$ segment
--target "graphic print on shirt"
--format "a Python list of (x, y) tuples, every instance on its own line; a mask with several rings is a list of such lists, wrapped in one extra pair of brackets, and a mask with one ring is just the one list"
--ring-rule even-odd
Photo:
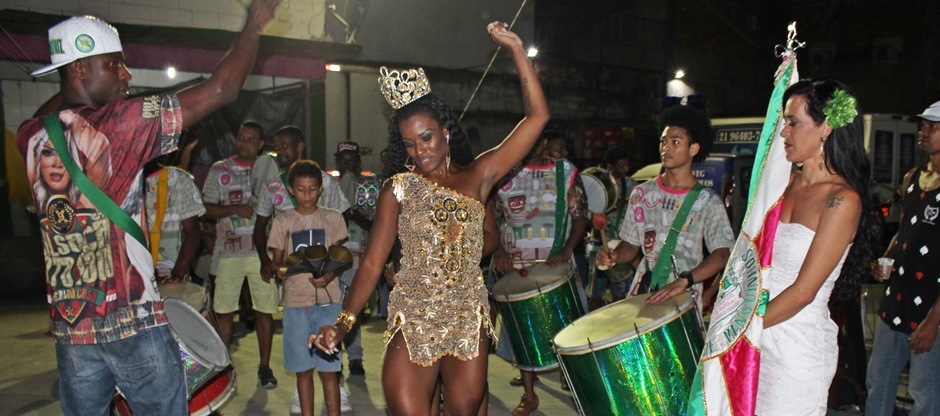
[(309, 229), (307, 230), (303, 230), (291, 232), (291, 237), (290, 239), (292, 252), (302, 250), (309, 246), (322, 245), (326, 245), (325, 237), (325, 233), (323, 229)]

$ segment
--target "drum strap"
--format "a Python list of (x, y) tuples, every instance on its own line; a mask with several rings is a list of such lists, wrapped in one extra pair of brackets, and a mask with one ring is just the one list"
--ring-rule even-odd
[(57, 113), (52, 113), (44, 118), (44, 126), (53, 145), (62, 162), (76, 186), (87, 199), (103, 214), (111, 221), (125, 232), (129, 234), (145, 247), (148, 247), (148, 242), (139, 224), (116, 203), (91, 181), (77, 165), (72, 157), (65, 140), (63, 129)]
[(566, 238), (568, 222), (565, 173), (563, 158), (555, 160), (556, 187), (557, 193), (555, 215), (555, 230), (553, 244), (549, 256), (553, 255), (561, 251), (564, 246)]
[(154, 223), (150, 230), (150, 239), (151, 243), (150, 250), (152, 257), (155, 267), (159, 259), (159, 252), (161, 237), (162, 224), (168, 203), (168, 185), (169, 167), (163, 167), (158, 171), (157, 194), (157, 203)]
[(297, 207), (297, 203), (295, 197), (290, 192), (289, 187), (288, 176), (288, 172), (280, 172), (279, 177), (284, 187), (285, 192), (286, 192), (295, 208)]
[(696, 182), (686, 196), (671, 226), (652, 273), (650, 284), (650, 290), (656, 290), (662, 287), (667, 283), (671, 268), (671, 259), (675, 249), (678, 236), (685, 223), (691, 208), (697, 199), (700, 192), (704, 187), (701, 183)]

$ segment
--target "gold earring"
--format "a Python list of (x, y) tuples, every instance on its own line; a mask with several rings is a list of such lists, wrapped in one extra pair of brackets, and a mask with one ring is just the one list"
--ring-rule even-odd
[(450, 170), (451, 160), (450, 149), (448, 145), (446, 159), (446, 169), (448, 173)]
[(410, 155), (409, 155), (405, 162), (404, 163), (404, 167), (410, 171), (414, 171), (415, 167), (416, 167), (414, 162)]
[(825, 138), (824, 138), (820, 146), (820, 150), (818, 162), (818, 166), (820, 170), (823, 170), (824, 150), (824, 148)]

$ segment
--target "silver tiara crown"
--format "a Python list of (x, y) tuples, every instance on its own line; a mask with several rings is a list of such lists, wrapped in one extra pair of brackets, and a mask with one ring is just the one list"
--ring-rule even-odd
[(381, 92), (387, 101), (394, 109), (398, 109), (430, 93), (431, 90), (429, 82), (422, 68), (403, 70), (395, 70), (389, 71), (387, 67), (383, 66), (380, 69), (380, 76), (378, 80)]

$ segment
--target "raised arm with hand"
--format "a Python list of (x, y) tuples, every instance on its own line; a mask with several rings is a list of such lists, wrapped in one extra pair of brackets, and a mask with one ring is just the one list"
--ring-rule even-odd
[(488, 195), (494, 184), (524, 158), (537, 140), (550, 117), (547, 102), (533, 66), (524, 50), (522, 40), (514, 33), (508, 30), (508, 24), (501, 22), (492, 22), (486, 27), (491, 38), (497, 45), (508, 50), (512, 55), (520, 80), (525, 116), (505, 140), (499, 145), (480, 155), (472, 166), (481, 176), (480, 195)]
[(254, 0), (249, 7), (245, 25), (234, 44), (207, 81), (182, 91), (178, 94), (184, 126), (188, 127), (223, 105), (233, 102), (254, 65), (258, 50), (260, 35), (275, 19), (275, 11), (282, 0)]

